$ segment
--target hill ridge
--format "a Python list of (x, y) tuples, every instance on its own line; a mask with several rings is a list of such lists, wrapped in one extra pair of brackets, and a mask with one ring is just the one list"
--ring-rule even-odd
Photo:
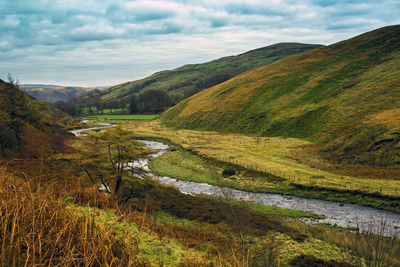
[(224, 57), (203, 63), (195, 64), (189, 64), (170, 70), (165, 70), (159, 71), (145, 78), (113, 86), (105, 90), (92, 93), (85, 97), (81, 98), (80, 103), (90, 103), (92, 99), (100, 99), (105, 102), (117, 99), (123, 100), (128, 98), (133, 95), (141, 93), (151, 90), (158, 90), (167, 93), (170, 98), (172, 103), (176, 103), (198, 92), (227, 80), (239, 74), (256, 67), (270, 64), (285, 57), (320, 47), (321, 45), (306, 44), (300, 43), (280, 43), (261, 48), (256, 49), (233, 56)]
[(260, 67), (239, 75), (226, 82), (205, 90), (183, 101), (165, 112), (161, 117), (163, 123), (171, 127), (235, 132), (268, 136), (296, 137), (319, 143), (331, 141), (365, 121), (367, 117), (387, 110), (400, 108), (400, 25), (375, 30), (338, 43), (289, 57), (269, 65)]

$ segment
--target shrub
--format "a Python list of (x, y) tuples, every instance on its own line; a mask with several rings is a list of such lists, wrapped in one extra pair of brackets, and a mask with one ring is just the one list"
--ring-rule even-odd
[(343, 263), (332, 260), (328, 261), (325, 261), (316, 257), (312, 255), (299, 255), (291, 260), (290, 263), (292, 266), (305, 267), (355, 267), (352, 265), (347, 263)]
[(1, 155), (4, 155), (5, 149), (5, 148), (9, 148), (10, 149), (15, 145), (16, 141), (16, 140), (12, 132), (6, 128), (0, 126), (0, 139)]
[(226, 177), (232, 176), (236, 174), (235, 170), (231, 169), (225, 169), (222, 171), (222, 175)]

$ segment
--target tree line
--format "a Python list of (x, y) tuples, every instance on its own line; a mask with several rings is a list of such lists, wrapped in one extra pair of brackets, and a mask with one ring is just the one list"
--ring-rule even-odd
[(172, 105), (173, 103), (169, 95), (165, 91), (159, 90), (147, 90), (142, 93), (129, 95), (119, 98), (108, 99), (108, 100), (101, 99), (101, 90), (95, 90), (83, 97), (75, 98), (69, 102), (61, 101), (56, 101), (53, 105), (60, 110), (72, 116), (78, 116), (84, 114), (102, 114), (107, 111), (116, 113), (143, 114), (156, 114), (160, 113)]

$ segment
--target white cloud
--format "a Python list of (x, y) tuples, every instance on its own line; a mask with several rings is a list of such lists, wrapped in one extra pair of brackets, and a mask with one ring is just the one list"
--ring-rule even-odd
[(184, 64), (203, 62), (224, 56), (240, 53), (263, 46), (285, 41), (330, 44), (382, 26), (399, 23), (400, 2), (391, 0), (384, 1), (364, 0), (275, 0), (271, 1), (259, 0), (190, 0), (167, 0), (163, 1), (141, 0), (134, 1), (114, 0), (36, 0), (3, 0), (0, 10), (0, 59), (0, 78), (11, 72), (23, 82), (59, 83), (63, 84), (82, 85), (113, 84), (146, 76), (156, 71), (177, 67)]

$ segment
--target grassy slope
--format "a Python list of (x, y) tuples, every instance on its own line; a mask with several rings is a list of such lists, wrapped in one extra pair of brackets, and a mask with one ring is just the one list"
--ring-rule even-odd
[[(65, 130), (61, 129), (73, 120), (70, 116), (60, 111), (45, 101), (40, 101), (36, 100), (24, 93), (21, 95), (26, 98), (27, 106), (29, 109), (29, 113), (23, 122), (25, 125), (21, 146), (18, 150), (16, 144), (13, 151), (7, 151), (15, 157), (19, 154), (19, 156), (29, 157), (29, 155), (40, 157), (54, 152), (54, 150), (63, 149), (62, 141), (65, 137)], [(13, 90), (18, 90), (1, 80), (0, 81), (0, 110), (4, 110), (3, 106), (9, 101), (8, 98)]]
[(319, 45), (302, 44), (294, 43), (281, 43), (250, 51), (237, 56), (226, 57), (202, 64), (193, 64), (184, 66), (173, 70), (161, 71), (143, 79), (114, 86), (101, 92), (102, 99), (118, 98), (151, 89), (158, 89), (166, 91), (177, 101), (185, 98), (204, 89), (225, 81), (243, 72), (259, 66), (267, 65), (285, 57), (319, 47)]
[(268, 66), (258, 68), (238, 76), (224, 83), (204, 91), (180, 103), (163, 114), (162, 121), (171, 126), (197, 129), (220, 130), (275, 136), (286, 136), (302, 138), (312, 141), (324, 141), (331, 140), (348, 127), (362, 121), (366, 117), (383, 111), (400, 107), (400, 91), (398, 87), (400, 80), (400, 25), (380, 29), (330, 46), (317, 49), (282, 60)]
[[(330, 169), (325, 164), (334, 164), (333, 171), (337, 167), (346, 169), (343, 175), (356, 172), (359, 177), (371, 174), (371, 177), (396, 179), (399, 174), (398, 167), (400, 155), (400, 125), (396, 118), (400, 111), (400, 26), (392, 26), (373, 31), (330, 46), (324, 47), (285, 59), (265, 67), (261, 67), (238, 76), (224, 83), (204, 91), (182, 102), (165, 112), (161, 117), (162, 122), (169, 126), (194, 129), (227, 131), (268, 136), (294, 137), (317, 143), (328, 143), (317, 148), (319, 157), (305, 161), (308, 165), (323, 158), (327, 161), (315, 167)], [(297, 160), (304, 161), (304, 157), (313, 152), (314, 148), (301, 153)], [(380, 169), (372, 171), (364, 166), (374, 166)], [(383, 170), (388, 167), (396, 171)]]

